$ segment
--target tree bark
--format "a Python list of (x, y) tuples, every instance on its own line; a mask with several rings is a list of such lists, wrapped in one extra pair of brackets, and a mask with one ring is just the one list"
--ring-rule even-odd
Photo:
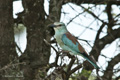
[[(12, 2), (12, 0), (0, 0), (0, 68), (2, 68), (8, 64), (12, 62), (14, 61), (12, 60), (16, 60), (14, 59), (18, 57), (17, 56), (15, 48), (14, 37), (13, 22), (13, 15), (12, 10), (13, 12), (12, 5), (13, 7)], [(6, 74), (5, 71), (0, 71), (0, 80), (6, 80), (8, 79), (7, 76), (5, 77)]]
[[(50, 47), (48, 46), (44, 43), (44, 39), (45, 39), (50, 36), (48, 35), (46, 35), (46, 31), (47, 27), (45, 23), (45, 17), (44, 4), (44, 0), (28, 0), (30, 1), (23, 0), (24, 13), (23, 16), (24, 17), (22, 21), (23, 21), (24, 24), (27, 28), (27, 45), (26, 49), (24, 53), (20, 58), (20, 61), (26, 62), (26, 64), (27, 65), (23, 66), (23, 70), (25, 79), (23, 80), (34, 80), (32, 79), (38, 80), (36, 79), (44, 80), (44, 79), (46, 76), (46, 69), (49, 61), (50, 53)], [(49, 39), (50, 41), (50, 38)]]

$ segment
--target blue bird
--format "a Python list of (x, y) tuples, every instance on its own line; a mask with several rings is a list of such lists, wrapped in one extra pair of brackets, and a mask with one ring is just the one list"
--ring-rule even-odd
[(98, 69), (99, 68), (95, 62), (87, 53), (77, 40), (67, 29), (64, 23), (62, 22), (56, 22), (53, 24), (49, 26), (52, 27), (53, 27), (55, 31), (55, 37), (57, 42), (63, 50), (68, 51), (70, 54), (75, 55), (80, 55), (81, 56), (90, 62), (94, 67)]

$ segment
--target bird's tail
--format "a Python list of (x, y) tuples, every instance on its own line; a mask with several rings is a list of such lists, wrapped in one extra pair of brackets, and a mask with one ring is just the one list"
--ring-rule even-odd
[(81, 54), (82, 56), (83, 57), (88, 61), (97, 69), (99, 69), (99, 66), (98, 66), (93, 58), (89, 56), (84, 53)]
[(95, 63), (97, 62), (93, 61), (94, 60), (90, 57), (86, 58), (88, 57), (83, 57), (90, 62), (96, 69), (99, 69), (99, 66)]

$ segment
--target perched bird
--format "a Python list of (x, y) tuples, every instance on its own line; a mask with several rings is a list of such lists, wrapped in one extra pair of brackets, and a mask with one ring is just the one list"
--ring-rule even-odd
[(70, 54), (75, 55), (80, 55), (81, 56), (90, 62), (94, 67), (98, 69), (99, 68), (93, 59), (89, 56), (88, 55), (87, 53), (77, 40), (67, 29), (64, 23), (62, 22), (56, 22), (53, 24), (49, 26), (52, 27), (53, 27), (55, 31), (55, 37), (57, 42), (63, 50), (68, 51)]

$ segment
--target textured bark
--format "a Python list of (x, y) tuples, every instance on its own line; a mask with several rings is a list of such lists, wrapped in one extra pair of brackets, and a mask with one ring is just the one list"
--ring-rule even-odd
[[(22, 62), (26, 62), (28, 64), (25, 66), (20, 67), (23, 69), (24, 73), (25, 80), (30, 80), (37, 79), (44, 80), (44, 79), (46, 76), (46, 69), (49, 61), (50, 53), (50, 46), (49, 46), (44, 43), (44, 39), (47, 39), (45, 40), (50, 41), (51, 36), (49, 34), (50, 31), (48, 31), (48, 24), (50, 24), (52, 22), (59, 21), (60, 19), (61, 9), (62, 5), (62, 1), (60, 0), (59, 3), (55, 0), (50, 0), (50, 4), (49, 17), (48, 15), (46, 20), (45, 18), (45, 14), (46, 16), (44, 9), (44, 0), (28, 0), (30, 1), (23, 0), (22, 2), (24, 9), (24, 11), (18, 15), (23, 20), (21, 21), (27, 28), (27, 45), (26, 49), (24, 53), (20, 58), (21, 63)], [(60, 8), (57, 8), (58, 7)], [(53, 33), (53, 30), (52, 31)]]
[(49, 11), (50, 15), (49, 13), (49, 18), (53, 20), (53, 22), (55, 22), (60, 21), (61, 13), (61, 9), (63, 4), (63, 0), (50, 0), (50, 6), (48, 7), (50, 7)]
[[(14, 37), (13, 24), (13, 18), (12, 14), (13, 16), (12, 10), (13, 12), (12, 7), (12, 0), (0, 0), (0, 68), (4, 67), (5, 66), (14, 60), (17, 56), (15, 49)], [(0, 80), (7, 80), (7, 76), (6, 78), (4, 77), (5, 75), (4, 71), (1, 71), (0, 74)]]
[[(43, 39), (46, 39), (48, 35), (45, 34), (47, 25), (46, 27), (45, 22), (45, 18), (44, 5), (43, 7), (44, 0), (28, 0), (30, 1), (23, 0), (24, 12), (23, 17), (24, 15), (23, 22), (24, 24), (27, 28), (27, 45), (26, 49), (24, 53), (20, 58), (20, 60), (24, 62), (24, 60), (27, 64), (24, 66), (23, 67), (24, 75), (25, 79), (23, 80), (29, 80), (38, 79), (36, 78), (40, 77), (40, 80), (44, 79), (46, 75), (46, 71), (45, 66), (46, 68), (49, 61), (50, 53), (50, 47), (49, 47), (45, 44)], [(38, 76), (36, 75), (41, 74)]]

